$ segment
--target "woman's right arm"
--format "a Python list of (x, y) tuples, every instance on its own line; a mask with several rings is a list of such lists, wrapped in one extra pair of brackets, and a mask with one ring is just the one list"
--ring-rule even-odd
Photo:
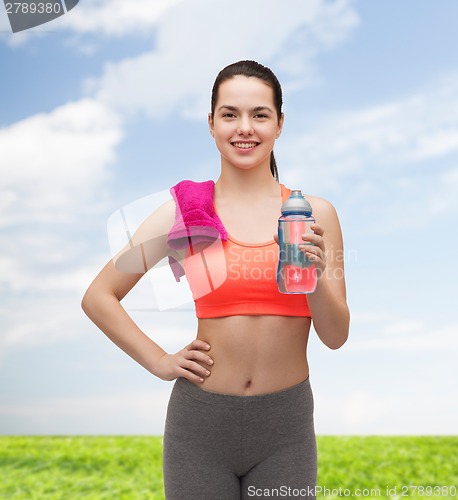
[(81, 306), (86, 314), (107, 337), (127, 354), (150, 372), (164, 380), (172, 380), (178, 377), (183, 377), (193, 382), (201, 382), (207, 375), (208, 369), (197, 362), (198, 361), (211, 367), (211, 358), (205, 353), (207, 344), (197, 339), (175, 354), (169, 354), (147, 336), (130, 317), (120, 302), (142, 277), (144, 272), (127, 272), (118, 270), (114, 262), (117, 258), (126, 265), (126, 256), (132, 268), (139, 267), (135, 261), (135, 255), (141, 255), (146, 267), (145, 272), (166, 256), (168, 251), (166, 239), (175, 217), (175, 204), (172, 199), (150, 215), (133, 236), (131, 242), (136, 250), (129, 255), (130, 245), (126, 246), (115, 259), (110, 260), (92, 282), (84, 295)]

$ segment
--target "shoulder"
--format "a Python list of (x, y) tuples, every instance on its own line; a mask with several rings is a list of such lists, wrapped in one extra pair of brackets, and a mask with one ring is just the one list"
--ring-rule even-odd
[(132, 273), (144, 273), (169, 254), (169, 250), (166, 239), (175, 219), (175, 204), (174, 200), (168, 200), (163, 203), (147, 217), (143, 221), (131, 237), (129, 241), (125, 246), (114, 258), (115, 267), (120, 271)]
[(171, 198), (162, 204), (148, 216), (145, 219), (134, 234), (132, 238), (132, 243), (136, 246), (154, 238), (165, 239), (173, 225), (175, 221), (176, 207), (176, 202)]
[(304, 196), (309, 202), (312, 207), (313, 214), (318, 218), (326, 217), (337, 217), (337, 212), (335, 208), (331, 202), (324, 198), (310, 195), (305, 193)]
[(336, 208), (334, 206), (331, 202), (323, 198), (306, 194), (304, 196), (309, 202), (312, 207), (312, 213), (317, 223), (324, 228), (325, 239), (330, 240), (334, 240), (334, 242), (340, 241), (342, 239), (342, 235), (340, 223)]
[(155, 215), (157, 218), (162, 219), (163, 224), (166, 228), (170, 229), (174, 223), (176, 214), (176, 204), (175, 199), (171, 198), (158, 207), (156, 211), (151, 214), (151, 216)]

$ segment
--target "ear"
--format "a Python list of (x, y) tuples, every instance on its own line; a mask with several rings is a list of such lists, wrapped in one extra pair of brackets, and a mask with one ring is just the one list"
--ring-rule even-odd
[(208, 123), (210, 132), (212, 136), (213, 138), (214, 136), (214, 125), (213, 120), (212, 113), (208, 113)]
[(276, 138), (278, 138), (281, 134), (283, 128), (284, 120), (284, 113), (282, 113), (280, 119), (278, 123), (277, 130)]

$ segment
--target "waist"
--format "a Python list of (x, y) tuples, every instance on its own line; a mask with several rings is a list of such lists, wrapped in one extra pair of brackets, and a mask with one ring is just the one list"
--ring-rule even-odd
[(306, 378), (309, 373), (306, 350), (311, 322), (310, 318), (273, 316), (232, 316), (220, 318), (199, 319), (197, 337), (212, 346), (208, 353), (215, 362), (209, 369), (211, 374), (198, 386), (205, 390), (230, 394), (253, 395), (277, 391), (293, 386)]
[(251, 395), (243, 395), (205, 390), (188, 381), (187, 379), (180, 377), (176, 379), (175, 385), (190, 396), (197, 400), (214, 405), (226, 406), (232, 409), (239, 407), (245, 409), (253, 409), (265, 407), (275, 404), (281, 404), (282, 408), (285, 409), (284, 404), (289, 401), (297, 403), (302, 394), (308, 394), (311, 401), (311, 406), (313, 410), (313, 399), (310, 378), (308, 377), (295, 384), (282, 389), (266, 393)]

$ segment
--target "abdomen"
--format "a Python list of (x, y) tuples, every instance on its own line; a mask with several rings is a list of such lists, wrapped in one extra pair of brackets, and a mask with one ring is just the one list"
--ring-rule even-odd
[(212, 374), (198, 385), (205, 390), (230, 394), (252, 395), (278, 391), (302, 382), (308, 375), (307, 353), (306, 352), (311, 321), (308, 317), (264, 316), (234, 316), (206, 319), (199, 319), (197, 337), (209, 343), (211, 348), (208, 353), (215, 362), (209, 369)]

